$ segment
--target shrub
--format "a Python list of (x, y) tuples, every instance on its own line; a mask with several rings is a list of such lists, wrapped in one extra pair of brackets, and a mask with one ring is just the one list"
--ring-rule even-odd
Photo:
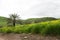
[(57, 36), (55, 35), (60, 35), (60, 22), (58, 21), (51, 21), (51, 23), (50, 21), (48, 25), (46, 25), (46, 27), (42, 30), (41, 34), (46, 35), (52, 35)]
[(3, 33), (11, 33), (12, 32), (12, 28), (8, 27), (4, 27), (0, 29), (0, 32)]
[(14, 27), (4, 27), (0, 28), (0, 33), (29, 33), (36, 34), (49, 35), (55, 35), (53, 36), (58, 35), (60, 35), (60, 20), (55, 20), (57, 21), (51, 21), (38, 23), (30, 24), (25, 25), (21, 25)]

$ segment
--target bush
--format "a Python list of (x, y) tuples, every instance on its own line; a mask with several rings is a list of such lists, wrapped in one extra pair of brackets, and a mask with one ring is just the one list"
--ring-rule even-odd
[(0, 33), (28, 33), (37, 34), (48, 35), (52, 35), (57, 36), (55, 35), (60, 35), (60, 20), (55, 20), (57, 21), (51, 21), (38, 23), (31, 24), (25, 25), (21, 25), (14, 27), (4, 27), (0, 28)]
[(2, 27), (4, 28), (0, 28), (0, 33), (11, 33), (13, 31), (12, 28), (8, 27)]
[(60, 35), (60, 22), (58, 21), (51, 21), (51, 23), (50, 21), (48, 25), (46, 25), (46, 27), (42, 30), (41, 34), (46, 35), (52, 35), (57, 36), (55, 35)]
[(23, 33), (23, 29), (20, 27), (15, 27), (13, 31), (13, 33)]

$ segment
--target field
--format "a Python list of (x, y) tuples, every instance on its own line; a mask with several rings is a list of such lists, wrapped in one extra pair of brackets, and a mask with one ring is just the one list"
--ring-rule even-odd
[[(55, 20), (47, 21), (36, 23), (27, 24), (19, 25), (21, 24), (16, 24), (15, 28), (14, 26), (7, 26), (7, 23), (6, 18), (2, 17), (0, 19), (0, 40), (60, 40), (60, 20)], [(46, 20), (46, 19), (45, 18), (45, 20)], [(27, 22), (27, 21), (26, 20), (26, 22)]]
[(26, 33), (36, 34), (45, 35), (43, 36), (48, 35), (55, 36), (60, 35), (60, 20), (56, 20), (54, 21), (50, 21), (46, 22), (36, 23), (24, 25), (18, 25), (14, 27), (4, 27), (0, 28), (0, 33), (19, 33), (17, 34)]

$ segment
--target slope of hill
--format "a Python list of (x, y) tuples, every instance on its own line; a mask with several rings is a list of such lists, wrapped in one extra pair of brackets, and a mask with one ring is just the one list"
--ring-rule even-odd
[[(57, 20), (56, 18), (52, 17), (45, 17), (41, 18), (31, 18), (24, 20), (21, 19), (16, 21), (17, 24), (27, 24), (36, 23), (48, 21)], [(7, 20), (8, 18), (0, 16), (0, 26), (2, 25), (4, 25), (2, 26), (7, 25)]]
[(7, 21), (7, 18), (5, 17), (0, 16), (0, 26), (2, 26), (6, 25)]
[[(41, 18), (31, 18), (24, 20), (19, 19), (21, 20), (17, 20), (17, 22), (15, 23), (20, 24), (25, 24), (36, 23), (48, 21), (57, 20), (56, 18), (52, 17), (45, 17)], [(7, 18), (5, 17), (0, 16), (0, 25), (6, 25), (7, 23)]]
[(24, 21), (26, 23), (24, 24), (36, 23), (48, 21), (57, 20), (56, 18), (52, 17), (45, 17), (41, 18), (30, 18)]

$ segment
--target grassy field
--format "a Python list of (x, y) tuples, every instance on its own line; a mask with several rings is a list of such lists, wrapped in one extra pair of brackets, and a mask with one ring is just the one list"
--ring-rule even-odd
[(7, 24), (7, 18), (5, 17), (1, 17), (0, 15), (0, 26), (6, 26)]
[(47, 35), (52, 35), (53, 36), (60, 35), (60, 20), (56, 20), (54, 21), (50, 21), (46, 22), (36, 23), (24, 25), (18, 25), (14, 27), (4, 27), (0, 28), (0, 33), (19, 33), (17, 34), (26, 33), (36, 34)]

